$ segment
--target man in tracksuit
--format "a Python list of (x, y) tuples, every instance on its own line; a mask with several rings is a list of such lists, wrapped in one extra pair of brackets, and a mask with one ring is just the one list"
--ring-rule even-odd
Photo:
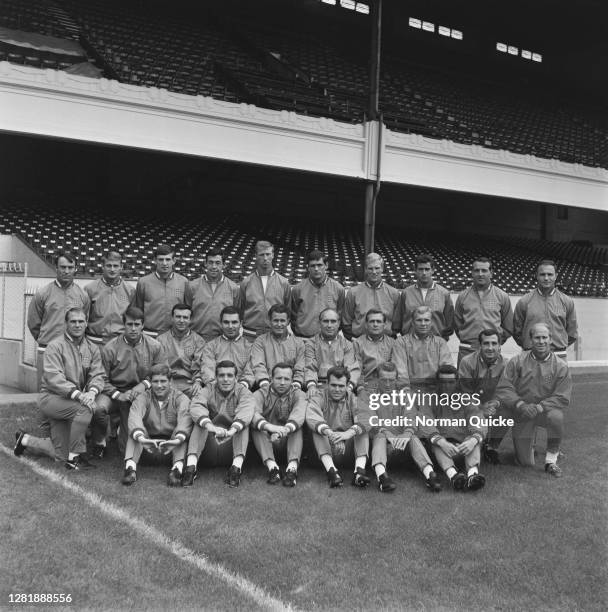
[(192, 486), (197, 476), (197, 466), (200, 458), (202, 463), (213, 465), (221, 465), (233, 459), (224, 482), (231, 487), (239, 487), (243, 462), (246, 454), (249, 438), (249, 428), (254, 412), (254, 401), (251, 392), (243, 385), (237, 384), (237, 369), (235, 364), (229, 361), (222, 361), (216, 365), (216, 380), (202, 389), (191, 401), (190, 414), (194, 424), (188, 447), (186, 466), (182, 482), (183, 486)]
[(275, 451), (286, 455), (287, 463), (283, 483), (288, 488), (296, 485), (298, 468), (303, 445), (302, 427), (305, 419), (307, 402), (304, 392), (293, 387), (293, 367), (285, 363), (278, 363), (273, 367), (271, 384), (263, 387), (254, 393), (255, 410), (251, 424), (252, 436), (255, 447), (268, 470), (268, 483), (274, 485), (281, 480), (280, 470), (275, 458)]
[(168, 486), (181, 486), (186, 443), (192, 428), (192, 422), (189, 412), (189, 399), (181, 392), (172, 386), (170, 368), (165, 364), (157, 364), (150, 369), (150, 382), (151, 388), (138, 395), (132, 403), (128, 419), (129, 435), (125, 452), (125, 468), (121, 483), (128, 486), (135, 482), (137, 465), (143, 450), (151, 452), (172, 453), (173, 463), (167, 482)]

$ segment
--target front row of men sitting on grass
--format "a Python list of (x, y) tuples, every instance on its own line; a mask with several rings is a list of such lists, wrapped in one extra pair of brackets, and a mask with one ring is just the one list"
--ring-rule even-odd
[[(392, 350), (396, 362), (373, 356), (374, 333), (369, 334), (370, 347), (357, 346), (354, 354), (369, 353), (358, 362), (364, 379), (373, 361), (374, 376), (354, 392), (349, 368), (340, 363), (332, 365), (312, 392), (305, 393), (294, 376), (294, 364), (284, 360), (268, 365), (270, 380), (262, 380), (253, 394), (234, 361), (225, 358), (216, 363), (212, 381), (196, 385), (190, 399), (172, 383), (172, 369), (159, 356), (155, 341), (143, 338), (140, 324), (128, 325), (136, 316), (125, 313), (126, 332), (101, 350), (85, 336), (86, 317), (81, 308), (71, 308), (66, 314), (66, 334), (48, 344), (44, 359), (44, 374), (38, 407), (51, 423), (51, 439), (42, 439), (21, 431), (16, 434), (15, 455), (21, 455), (26, 450), (64, 461), (68, 469), (94, 468), (86, 454), (86, 433), (90, 430), (93, 457), (103, 458), (109, 417), (114, 412), (120, 415), (119, 443), (124, 439), (125, 466), (122, 483), (129, 486), (137, 481), (137, 465), (143, 452), (172, 455), (173, 463), (168, 478), (168, 486), (193, 486), (199, 466), (230, 465), (225, 481), (231, 487), (238, 486), (251, 432), (255, 448), (268, 470), (268, 483), (294, 487), (305, 442), (304, 426), (310, 431), (312, 443), (333, 489), (344, 484), (338, 468), (353, 465), (352, 485), (365, 488), (371, 481), (366, 468), (371, 443), (371, 465), (381, 492), (391, 492), (397, 487), (387, 472), (388, 461), (401, 455), (414, 461), (430, 491), (438, 492), (443, 487), (434, 467), (435, 460), (455, 490), (480, 490), (486, 478), (478, 472), (482, 454), (488, 462), (498, 463), (498, 448), (511, 420), (516, 463), (534, 466), (534, 440), (536, 426), (547, 428), (548, 436), (545, 470), (554, 477), (562, 476), (557, 462), (563, 430), (563, 411), (569, 404), (572, 384), (567, 365), (551, 352), (548, 326), (536, 323), (530, 330), (532, 347), (505, 363), (500, 354), (500, 338), (494, 329), (483, 330), (479, 336), (480, 349), (462, 360), (459, 373), (451, 364), (437, 362), (432, 385), (429, 374), (432, 352), (423, 353), (425, 378), (416, 378), (416, 357), (420, 363), (424, 345), (417, 346), (415, 356)], [(417, 394), (410, 393), (408, 371), (416, 381)], [(460, 390), (480, 400), (464, 402)], [(367, 317), (373, 326), (377, 312), (371, 310)], [(286, 460), (283, 471), (277, 462), (278, 457)], [(422, 393), (433, 389), (435, 396)]]

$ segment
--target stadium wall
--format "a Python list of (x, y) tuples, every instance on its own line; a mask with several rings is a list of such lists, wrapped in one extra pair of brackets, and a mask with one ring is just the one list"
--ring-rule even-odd
[(383, 181), (535, 201), (608, 211), (608, 170), (485, 148), (389, 131), (376, 122), (352, 124), (216, 100), (200, 96), (188, 96), (154, 88), (144, 88), (101, 79), (94, 79), (0, 62), (0, 130), (162, 151), (372, 180), (380, 174)]

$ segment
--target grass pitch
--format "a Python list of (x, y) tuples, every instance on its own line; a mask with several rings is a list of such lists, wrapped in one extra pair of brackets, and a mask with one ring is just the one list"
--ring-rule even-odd
[[(429, 492), (413, 469), (400, 467), (390, 472), (399, 487), (393, 494), (382, 494), (375, 488), (330, 490), (320, 467), (302, 466), (296, 489), (267, 486), (259, 458), (249, 455), (239, 489), (230, 489), (223, 484), (224, 469), (199, 470), (199, 478), (191, 489), (169, 489), (165, 483), (168, 467), (140, 465), (137, 484), (130, 488), (121, 486), (122, 462), (115, 448), (94, 472), (71, 473), (43, 458), (38, 462), (137, 517), (175, 541), (259, 585), (272, 596), (301, 610), (514, 610), (603, 610), (607, 608), (607, 453), (606, 444), (608, 383), (590, 379), (577, 382), (567, 418), (562, 479), (553, 479), (542, 472), (542, 452), (535, 469), (514, 467), (509, 439), (503, 443), (501, 466), (481, 466), (488, 484), (478, 493)], [(9, 609), (8, 592), (72, 593), (74, 610), (256, 609), (256, 604), (244, 593), (182, 561), (134, 533), (126, 524), (112, 520), (79, 497), (33, 472), (26, 464), (3, 455), (0, 470), (5, 487), (0, 506), (0, 526), (3, 532), (0, 607)], [(0, 442), (12, 447), (14, 429), (21, 425), (32, 431), (33, 415), (12, 409), (0, 412)]]

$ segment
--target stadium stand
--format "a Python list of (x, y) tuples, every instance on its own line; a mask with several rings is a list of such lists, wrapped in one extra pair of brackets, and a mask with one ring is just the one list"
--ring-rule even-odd
[[(181, 16), (160, 6), (104, 0), (47, 2), (40, 0), (24, 5), (13, 0), (3, 4), (1, 22), (5, 25), (78, 40), (111, 78), (141, 86), (162, 88), (189, 95), (200, 95), (350, 122), (364, 121), (367, 104), (367, 69), (365, 55), (338, 41), (317, 21), (306, 23), (306, 13), (296, 16), (278, 11), (270, 24), (256, 2), (246, 11), (230, 12), (231, 2), (211, 4), (204, 17), (190, 18), (186, 9)], [(393, 130), (596, 167), (608, 167), (608, 131), (605, 119), (592, 112), (573, 107), (550, 91), (524, 86), (514, 93), (512, 85), (414, 63), (390, 54), (384, 61), (380, 84), (380, 106), (385, 124)], [(67, 68), (64, 62), (19, 54), (0, 47), (0, 59), (42, 67)]]
[[(211, 217), (193, 222), (191, 215), (167, 220), (127, 213), (115, 214), (90, 207), (74, 209), (54, 205), (51, 209), (26, 205), (4, 206), (0, 233), (20, 235), (41, 257), (50, 262), (58, 249), (72, 250), (78, 257), (78, 275), (87, 277), (101, 273), (101, 258), (106, 250), (118, 250), (124, 254), (125, 277), (136, 278), (152, 271), (153, 251), (157, 244), (165, 242), (175, 246), (178, 260), (175, 270), (193, 279), (202, 272), (207, 250), (220, 247), (226, 255), (226, 274), (237, 282), (253, 271), (255, 241), (266, 236), (275, 243), (275, 268), (294, 284), (306, 276), (306, 253), (317, 248), (328, 254), (332, 276), (349, 287), (362, 279), (363, 236), (360, 224), (323, 224), (287, 218), (272, 221), (237, 214)], [(523, 294), (536, 286), (535, 267), (540, 259), (550, 256), (556, 260), (559, 286), (570, 295), (589, 297), (608, 297), (608, 273), (599, 267), (599, 261), (606, 262), (606, 249), (583, 247), (574, 244), (515, 238), (497, 238), (472, 234), (432, 233), (384, 227), (379, 229), (376, 249), (385, 259), (385, 280), (400, 289), (414, 282), (415, 256), (424, 253), (432, 253), (437, 263), (436, 280), (453, 291), (459, 291), (470, 284), (470, 265), (475, 255), (488, 254), (494, 260), (495, 282), (510, 294)]]

